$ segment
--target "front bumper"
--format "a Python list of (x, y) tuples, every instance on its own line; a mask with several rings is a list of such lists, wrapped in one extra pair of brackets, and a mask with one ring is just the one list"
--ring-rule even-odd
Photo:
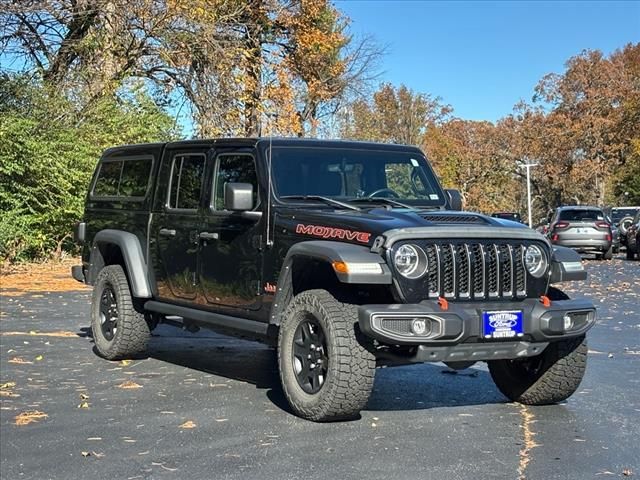
[[(527, 299), (519, 302), (449, 303), (446, 311), (435, 301), (424, 301), (418, 304), (365, 305), (359, 307), (358, 320), (361, 331), (382, 344), (394, 346), (415, 346), (419, 357), (416, 361), (473, 361), (503, 358), (515, 358), (538, 355), (549, 342), (582, 335), (595, 324), (595, 308), (591, 301), (582, 299), (552, 301), (548, 307), (536, 299)], [(507, 311), (521, 310), (523, 314), (523, 336), (507, 340), (486, 340), (483, 336), (482, 314), (486, 311)], [(408, 327), (414, 318), (424, 318), (430, 322), (431, 328), (423, 336), (413, 334)], [(573, 327), (565, 331), (564, 315), (571, 316)]]

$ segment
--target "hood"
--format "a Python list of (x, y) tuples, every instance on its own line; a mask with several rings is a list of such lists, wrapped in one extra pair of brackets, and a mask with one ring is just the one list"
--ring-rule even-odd
[(454, 236), (476, 236), (487, 238), (494, 236), (498, 238), (507, 238), (511, 232), (514, 237), (521, 238), (523, 234), (544, 240), (544, 237), (521, 223), (470, 212), (435, 210), (404, 209), (400, 208), (389, 209), (377, 207), (358, 211), (349, 210), (317, 209), (278, 209), (276, 221), (279, 227), (290, 233), (311, 237), (345, 241), (363, 244), (371, 244), (377, 237), (389, 232), (405, 232), (417, 234), (423, 232), (428, 235), (437, 232), (439, 237), (446, 237), (448, 231)]

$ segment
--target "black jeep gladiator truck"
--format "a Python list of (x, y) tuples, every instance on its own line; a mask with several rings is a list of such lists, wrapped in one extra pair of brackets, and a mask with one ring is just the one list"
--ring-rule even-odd
[(153, 328), (161, 321), (192, 330), (205, 326), (226, 334), (262, 341), (277, 347), (279, 370), (284, 392), (295, 414), (317, 422), (356, 417), (370, 396), (376, 366), (440, 361), (457, 370), (485, 360), (497, 387), (511, 400), (534, 405), (563, 401), (576, 390), (585, 372), (587, 349), (585, 334), (595, 323), (595, 308), (589, 300), (571, 299), (553, 284), (587, 278), (578, 255), (569, 249), (551, 246), (543, 235), (516, 223), (461, 210), (460, 193), (442, 189), (422, 151), (410, 146), (338, 141), (262, 138), (181, 141), (173, 143), (120, 146), (105, 151), (97, 166), (87, 195), (84, 217), (75, 228), (76, 241), (82, 245), (82, 265), (72, 267), (73, 278), (93, 286), (91, 323), (96, 350), (108, 360), (142, 355)]

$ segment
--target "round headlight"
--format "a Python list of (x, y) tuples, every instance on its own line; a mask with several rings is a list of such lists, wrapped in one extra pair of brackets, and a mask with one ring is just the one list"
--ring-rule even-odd
[(546, 256), (540, 247), (535, 245), (531, 245), (526, 248), (524, 256), (525, 265), (529, 273), (536, 278), (540, 278), (545, 272), (547, 268), (547, 261)]
[(398, 272), (405, 277), (411, 279), (415, 279), (420, 277), (427, 271), (428, 263), (426, 255), (423, 249), (415, 245), (407, 244), (399, 247), (394, 256), (394, 263)]

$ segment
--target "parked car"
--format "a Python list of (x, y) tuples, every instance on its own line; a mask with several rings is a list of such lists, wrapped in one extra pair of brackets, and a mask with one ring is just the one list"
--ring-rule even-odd
[(554, 245), (559, 245), (571, 248), (580, 253), (595, 254), (596, 259), (611, 259), (613, 254), (613, 236), (610, 223), (609, 223), (603, 210), (597, 207), (585, 206), (564, 206), (556, 209), (551, 219), (548, 234), (551, 241)]
[(627, 230), (632, 223), (635, 215), (640, 211), (640, 207), (636, 206), (629, 207), (614, 207), (610, 209), (609, 214), (612, 225), (618, 228), (620, 237), (620, 246), (626, 247), (627, 243)]
[(613, 223), (609, 220), (608, 220), (611, 226), (612, 236), (612, 251), (615, 255), (616, 254), (620, 251), (620, 231), (618, 227), (612, 224)]
[(495, 218), (500, 218), (513, 221), (520, 223), (523, 223), (522, 219), (520, 214), (516, 212), (496, 212), (491, 214), (491, 216)]
[(82, 247), (82, 264), (72, 267), (73, 278), (94, 286), (90, 314), (95, 350), (108, 360), (128, 358), (144, 353), (151, 331), (160, 322), (192, 330), (204, 327), (277, 346), (279, 374), (285, 396), (295, 414), (317, 422), (357, 417), (372, 391), (376, 367), (427, 362), (443, 362), (457, 370), (484, 360), (497, 387), (511, 400), (536, 406), (563, 401), (576, 391), (584, 375), (588, 349), (585, 334), (595, 323), (595, 307), (589, 299), (573, 299), (557, 288), (558, 283), (587, 278), (578, 253), (563, 247), (552, 248), (545, 236), (516, 223), (462, 210), (460, 193), (442, 188), (422, 151), (412, 146), (320, 140), (246, 138), (188, 141), (116, 147), (105, 151), (97, 166), (87, 194), (83, 220), (76, 226), (75, 239)]
[(634, 216), (630, 225), (627, 230), (626, 247), (627, 245), (626, 253), (626, 257), (631, 260), (638, 256), (640, 257), (640, 209)]

